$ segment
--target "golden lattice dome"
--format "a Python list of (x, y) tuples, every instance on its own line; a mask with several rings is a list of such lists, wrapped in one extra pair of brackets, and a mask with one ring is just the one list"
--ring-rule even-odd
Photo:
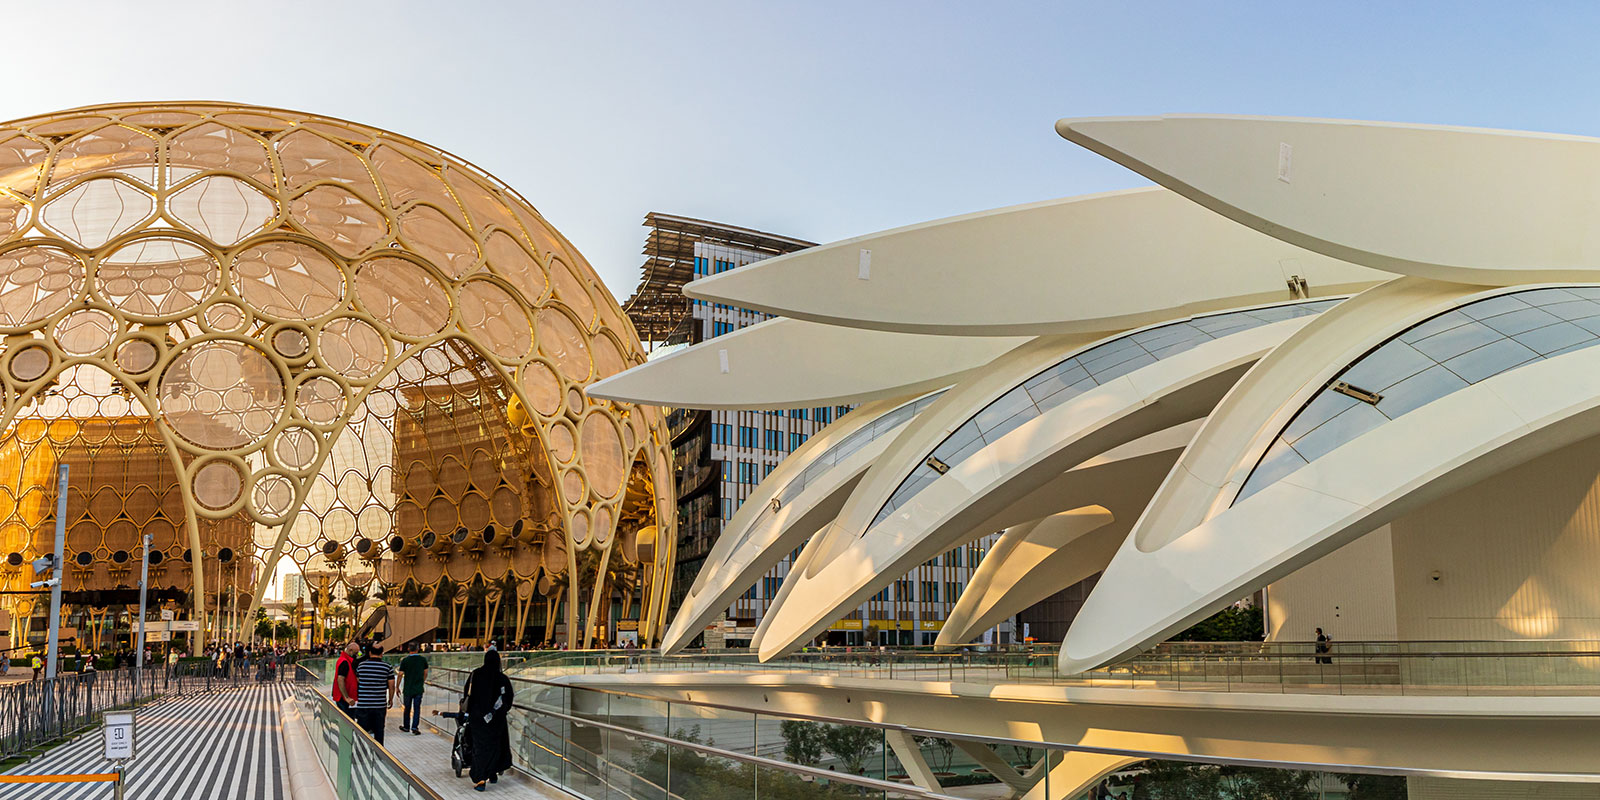
[[(12, 122), (0, 128), (0, 367), (6, 438), (0, 445), (0, 552), (27, 558), (49, 546), (45, 473), (57, 462), (98, 465), (120, 452), (123, 472), (91, 465), (69, 492), (69, 564), (77, 552), (82, 586), (117, 580), (115, 560), (136, 552), (139, 531), (157, 536), (152, 548), (178, 561), (221, 549), (206, 531), (234, 527), (247, 532), (234, 546), (258, 601), (280, 555), (347, 588), (523, 583), (576, 600), (597, 578), (641, 591), (645, 611), (659, 624), (674, 518), (667, 433), (656, 409), (588, 400), (583, 387), (644, 360), (632, 326), (582, 256), (521, 197), (482, 171), (429, 145), (370, 127), (297, 112), (214, 103), (155, 103), (85, 108)], [(204, 592), (205, 572), (191, 570), (179, 583)]]

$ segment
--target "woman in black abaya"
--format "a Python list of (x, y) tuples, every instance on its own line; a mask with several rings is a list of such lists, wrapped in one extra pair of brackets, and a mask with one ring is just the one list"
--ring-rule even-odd
[(471, 673), (466, 686), (468, 722), (472, 746), (470, 777), (477, 791), (485, 791), (486, 783), (496, 782), (499, 774), (512, 768), (512, 760), (507, 719), (512, 706), (513, 688), (510, 680), (501, 670), (499, 652), (490, 649), (485, 655), (483, 665)]

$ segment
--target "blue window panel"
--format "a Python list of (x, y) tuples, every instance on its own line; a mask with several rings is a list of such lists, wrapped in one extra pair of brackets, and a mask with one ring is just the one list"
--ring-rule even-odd
[[(1246, 481), (1238, 499), (1246, 498), (1302, 465), (1285, 452), (1288, 445), (1299, 459), (1308, 463), (1382, 423), (1397, 418), (1435, 400), (1476, 383), (1533, 362), (1600, 344), (1600, 285), (1531, 289), (1481, 300), (1438, 315), (1409, 328), (1341, 372), (1292, 419)], [(1382, 395), (1376, 407), (1334, 394), (1330, 384), (1341, 380)]]

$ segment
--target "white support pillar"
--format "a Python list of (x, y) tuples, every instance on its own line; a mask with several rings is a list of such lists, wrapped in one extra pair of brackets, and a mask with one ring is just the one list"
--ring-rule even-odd
[[(1043, 775), (1043, 770), (1029, 769), (1029, 776), (1025, 776), (1018, 772), (989, 745), (978, 742), (953, 739), (954, 744), (1012, 790), (1009, 798), (1019, 797), (1030, 789)], [(1049, 751), (1045, 752), (1047, 760), (1059, 754)]]
[(887, 742), (915, 785), (929, 791), (941, 791), (942, 787), (921, 752), (913, 737), (904, 731), (889, 730), (884, 733)]

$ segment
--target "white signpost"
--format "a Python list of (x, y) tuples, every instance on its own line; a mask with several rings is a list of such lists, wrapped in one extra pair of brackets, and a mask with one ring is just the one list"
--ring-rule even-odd
[(175, 617), (175, 612), (170, 609), (164, 609), (160, 611), (160, 619), (164, 621), (173, 621)]
[(123, 777), (127, 761), (135, 756), (135, 715), (131, 712), (106, 712), (103, 718), (104, 759), (115, 762), (118, 778), (114, 787), (115, 799), (119, 800), (123, 799)]
[(104, 759), (115, 761), (120, 761), (132, 758), (134, 754), (134, 714), (130, 712), (109, 712), (104, 715), (103, 733), (104, 737)]

